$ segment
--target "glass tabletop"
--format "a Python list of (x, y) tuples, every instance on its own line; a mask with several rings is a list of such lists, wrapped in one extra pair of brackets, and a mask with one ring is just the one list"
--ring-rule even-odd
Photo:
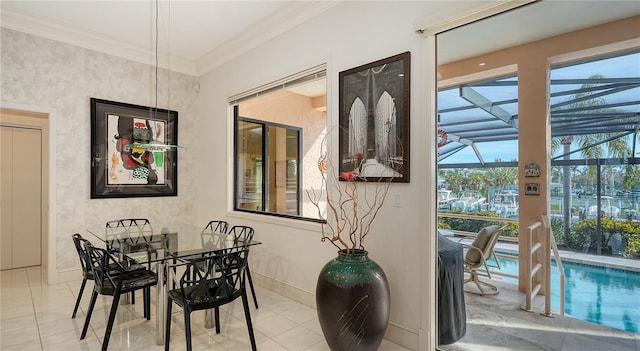
[(88, 232), (106, 244), (108, 248), (124, 254), (140, 263), (164, 261), (170, 259), (179, 258), (223, 251), (227, 249), (248, 247), (261, 244), (260, 242), (253, 240), (235, 240), (233, 235), (222, 234), (209, 231), (194, 225), (179, 223), (163, 225), (150, 225), (122, 228), (123, 227), (113, 228), (104, 227), (87, 229)]

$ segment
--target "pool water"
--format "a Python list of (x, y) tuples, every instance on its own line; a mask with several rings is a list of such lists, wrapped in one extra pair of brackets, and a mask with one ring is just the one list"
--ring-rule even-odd
[[(563, 261), (566, 281), (565, 292), (565, 313), (575, 318), (635, 333), (640, 333), (640, 273)], [(552, 261), (552, 307), (559, 310), (560, 304), (559, 273), (556, 267), (555, 261)], [(518, 275), (518, 261), (500, 257), (500, 272)]]

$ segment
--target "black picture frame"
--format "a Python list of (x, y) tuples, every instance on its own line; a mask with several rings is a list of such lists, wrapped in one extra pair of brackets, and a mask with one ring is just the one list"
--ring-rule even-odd
[[(360, 176), (355, 180), (376, 181), (386, 181), (410, 183), (410, 163), (409, 156), (410, 134), (410, 52), (406, 52), (340, 72), (339, 77), (339, 174), (346, 172), (360, 171)], [(360, 167), (364, 160), (366, 167)]]
[(95, 98), (90, 98), (91, 120), (91, 199), (137, 197), (178, 196), (178, 159), (177, 155), (178, 135), (178, 112)]

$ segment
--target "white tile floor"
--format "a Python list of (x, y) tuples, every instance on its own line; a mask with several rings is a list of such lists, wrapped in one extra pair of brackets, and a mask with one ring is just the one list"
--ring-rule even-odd
[[(50, 287), (42, 283), (40, 267), (0, 272), (0, 351), (63, 350), (100, 350), (111, 300), (111, 297), (99, 297), (85, 341), (79, 339), (93, 284), (88, 282), (76, 320), (70, 318), (81, 280)], [(502, 289), (499, 295), (489, 297), (465, 294), (467, 309), (467, 334), (455, 344), (440, 346), (443, 351), (503, 351), (507, 350), (610, 351), (640, 351), (640, 335), (617, 330), (565, 317), (548, 318), (519, 310), (524, 297), (513, 285), (494, 281)], [(258, 350), (263, 351), (293, 350), (298, 351), (313, 351), (330, 350), (325, 342), (314, 310), (265, 289), (257, 287), (260, 309), (251, 309)], [(250, 349), (241, 301), (238, 300), (221, 311), (222, 334), (216, 335), (214, 330), (204, 329), (203, 313), (196, 312), (192, 321), (193, 349), (236, 350), (246, 351)], [(139, 292), (134, 305), (120, 305), (108, 350), (164, 350), (155, 344), (155, 310), (152, 304), (152, 318), (147, 322), (142, 316), (142, 298)], [(185, 340), (182, 313), (173, 314), (171, 350), (185, 350)], [(379, 351), (406, 351), (408, 350), (385, 340)]]
[[(96, 304), (87, 336), (83, 341), (79, 341), (93, 285), (92, 281), (88, 281), (76, 319), (70, 319), (81, 280), (48, 287), (41, 278), (42, 274), (40, 267), (0, 271), (0, 349), (4, 351), (61, 350), (100, 350), (112, 297), (100, 296)], [(298, 351), (314, 351), (329, 350), (323, 337), (314, 309), (257, 286), (259, 309), (252, 308), (251, 313), (258, 350), (267, 351), (293, 350)], [(194, 350), (212, 349), (217, 350), (249, 350), (250, 346), (241, 299), (221, 310), (221, 333), (217, 336), (214, 329), (205, 329), (203, 314), (199, 312), (192, 313), (192, 341)], [(137, 293), (135, 305), (123, 305), (119, 306), (108, 350), (164, 350), (155, 344), (155, 308), (152, 300), (152, 316), (149, 322), (143, 318), (141, 292)], [(186, 348), (182, 312), (174, 313), (171, 335), (171, 350), (182, 350)], [(384, 340), (379, 351), (407, 351), (403, 347)]]

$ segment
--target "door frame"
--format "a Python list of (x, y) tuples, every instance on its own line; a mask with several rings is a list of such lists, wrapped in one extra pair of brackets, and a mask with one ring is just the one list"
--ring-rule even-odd
[(56, 186), (55, 156), (56, 152), (56, 113), (54, 108), (33, 106), (2, 102), (0, 124), (4, 126), (33, 128), (40, 129), (42, 133), (42, 192), (41, 211), (42, 235), (41, 239), (42, 255), (41, 265), (43, 269), (44, 279), (48, 285), (58, 284), (56, 237)]
[[(499, 14), (536, 1), (537, 0), (494, 0), (488, 4), (481, 2), (477, 4), (471, 4), (472, 8), (466, 8), (452, 18), (440, 19), (439, 14), (435, 13), (414, 20), (414, 30), (423, 37), (425, 56), (420, 68), (425, 70), (420, 84), (428, 92), (426, 99), (422, 99), (420, 109), (428, 112), (424, 131), (425, 135), (437, 135), (437, 89), (438, 85), (437, 58), (437, 35), (457, 27)], [(420, 325), (418, 337), (419, 350), (436, 350), (437, 344), (437, 274), (436, 270), (437, 248), (436, 235), (426, 235), (420, 246), (421, 258), (420, 267), (426, 267), (426, 274), (422, 274), (420, 278), (420, 285), (423, 292), (420, 307)], [(437, 227), (437, 183), (437, 157), (436, 142), (427, 143), (427, 161), (421, 170), (422, 174), (430, 175), (426, 178), (426, 185), (423, 189), (422, 197), (426, 202), (423, 207), (427, 209), (428, 215), (421, 218), (420, 228), (433, 228), (429, 231), (435, 234)]]

